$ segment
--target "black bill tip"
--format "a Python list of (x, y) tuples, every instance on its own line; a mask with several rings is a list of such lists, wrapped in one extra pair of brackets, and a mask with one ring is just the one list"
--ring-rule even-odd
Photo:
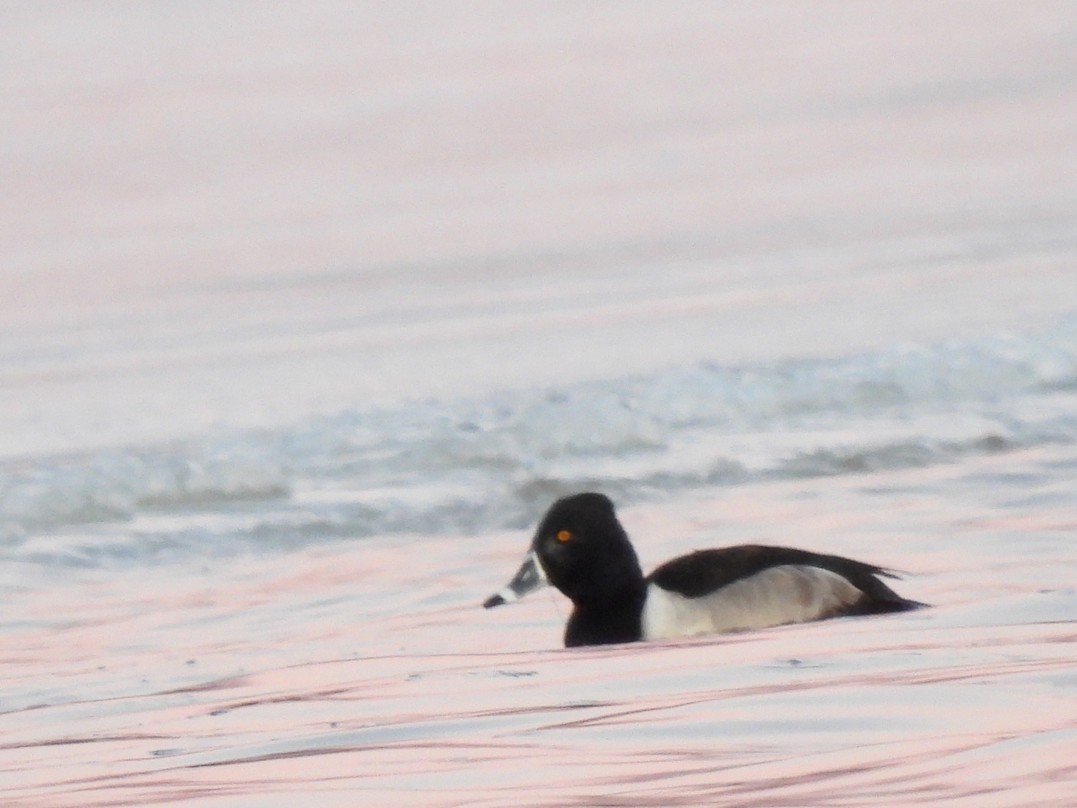
[(483, 603), (483, 607), (487, 609), (502, 605), (508, 602), (499, 594), (494, 594)]

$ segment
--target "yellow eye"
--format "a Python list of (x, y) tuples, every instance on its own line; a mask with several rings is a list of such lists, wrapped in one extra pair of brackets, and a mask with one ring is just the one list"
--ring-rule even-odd
[(560, 530), (556, 535), (557, 540), (561, 542), (566, 542), (572, 539), (573, 535), (570, 531), (566, 530)]

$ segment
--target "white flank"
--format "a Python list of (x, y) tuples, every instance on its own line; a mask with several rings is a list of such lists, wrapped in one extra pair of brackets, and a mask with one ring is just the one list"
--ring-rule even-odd
[(863, 593), (837, 573), (811, 566), (787, 565), (772, 568), (730, 584), (709, 595), (691, 598), (653, 586), (649, 587), (642, 615), (643, 638), (649, 640), (680, 638), (707, 634), (743, 631), (814, 620), (855, 602)]

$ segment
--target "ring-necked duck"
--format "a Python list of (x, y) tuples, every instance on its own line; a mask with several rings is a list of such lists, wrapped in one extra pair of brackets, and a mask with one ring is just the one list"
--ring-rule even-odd
[(898, 596), (878, 576), (896, 577), (882, 568), (843, 557), (781, 547), (750, 545), (699, 551), (666, 562), (645, 578), (632, 544), (616, 516), (610, 498), (598, 493), (582, 493), (555, 501), (539, 524), (524, 563), (506, 587), (483, 603), (486, 609), (513, 601), (550, 582), (572, 601), (574, 608), (565, 630), (566, 647), (676, 638), (756, 629), (842, 616), (901, 612), (926, 605)]

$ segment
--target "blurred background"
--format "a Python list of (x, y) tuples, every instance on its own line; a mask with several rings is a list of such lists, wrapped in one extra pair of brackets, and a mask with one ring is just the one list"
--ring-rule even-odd
[(840, 353), (1048, 324), (1074, 311), (1076, 13), (1067, 2), (960, 4), (944, 15), (930, 3), (737, 4), (685, 3), (661, 12), (644, 3), (487, 4), (202, 2), (7, 3), (4, 12), (0, 236), (4, 290), (0, 323), (0, 415), (8, 425), (0, 449), (8, 455), (190, 434), (212, 427), (280, 424), (361, 404), (621, 376), (707, 360), (726, 363)]
[[(371, 799), (485, 805), (466, 777), (489, 784), (489, 804), (542, 804), (537, 781), (556, 805), (589, 800), (630, 769), (656, 804), (706, 804), (735, 798), (732, 759), (747, 765), (760, 790), (795, 782), (789, 804), (820, 804), (809, 773), (833, 764), (823, 783), (859, 802), (932, 792), (961, 800), (985, 776), (1016, 805), (1063, 804), (1073, 770), (1035, 749), (1074, 750), (1072, 647), (1077, 411), (1077, 5), (1071, 2), (478, 2), (91, 2), (0, 3), (0, 589), (5, 605), (5, 717), (13, 722), (5, 799), (60, 805), (149, 804), (187, 789), (219, 804), (271, 804), (260, 783), (284, 801), (330, 792), (338, 771), (280, 763), (334, 749), (399, 755), (345, 760)], [(766, 538), (910, 570), (901, 592), (939, 608), (892, 622), (892, 644), (867, 627), (764, 634), (727, 647), (620, 651), (616, 661), (556, 653), (564, 609), (541, 598), (491, 616), (476, 607), (513, 570), (534, 520), (554, 497), (585, 488), (611, 493), (650, 563), (694, 547)], [(650, 706), (651, 731), (618, 732), (620, 710)], [(578, 731), (550, 730), (566, 703), (590, 712)], [(909, 687), (979, 677), (982, 699), (942, 684), (925, 694)], [(763, 724), (738, 713), (764, 680), (781, 696), (750, 702)], [(815, 677), (803, 701), (787, 701), (795, 676)], [(866, 781), (842, 780), (850, 760), (861, 761)], [(310, 712), (277, 712), (283, 698)], [(813, 721), (784, 724), (788, 709)]]

